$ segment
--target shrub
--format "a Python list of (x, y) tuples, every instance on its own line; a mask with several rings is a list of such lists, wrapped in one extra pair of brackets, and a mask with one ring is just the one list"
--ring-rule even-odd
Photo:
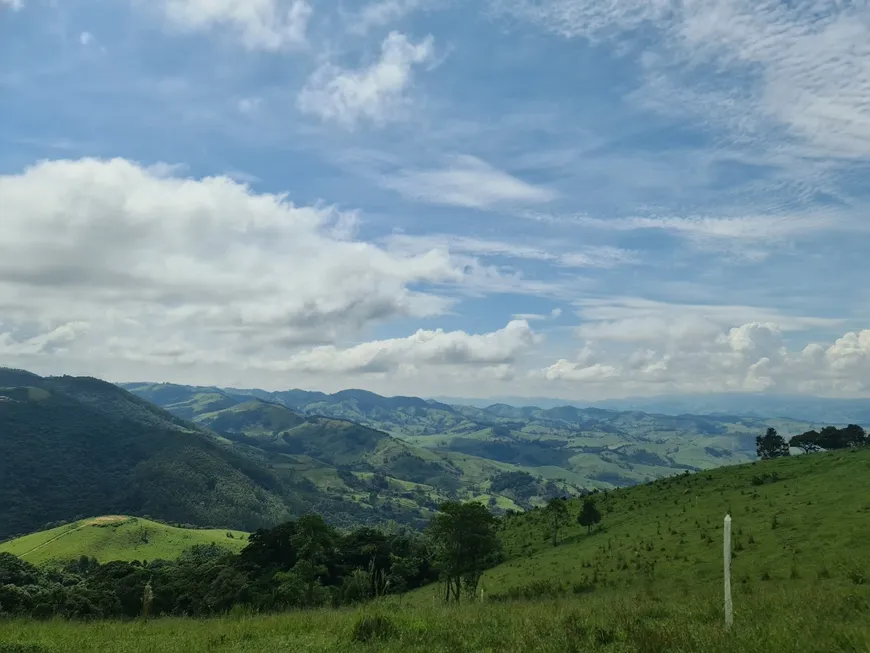
[(363, 615), (355, 623), (352, 634), (352, 641), (365, 643), (375, 641), (382, 641), (387, 640), (395, 636), (397, 631), (396, 627), (388, 617), (381, 615)]

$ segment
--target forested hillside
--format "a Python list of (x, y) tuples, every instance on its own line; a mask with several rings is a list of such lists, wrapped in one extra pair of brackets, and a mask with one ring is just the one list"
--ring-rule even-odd
[[(124, 386), (144, 399), (158, 403), (177, 416), (213, 423), (217, 416), (253, 398), (279, 404), (305, 415), (319, 415), (352, 421), (390, 434), (419, 449), (425, 449), (451, 460), (476, 478), (493, 479), (492, 466), (514, 475), (480, 486), (500, 507), (530, 507), (532, 494), (524, 493), (531, 481), (518, 472), (561, 482), (566, 493), (575, 493), (574, 488), (603, 489), (629, 485), (679, 473), (750, 461), (755, 458), (754, 438), (770, 426), (792, 435), (808, 430), (813, 424), (793, 420), (732, 416), (666, 415), (565, 406), (546, 409), (497, 404), (482, 408), (428, 401), (415, 397), (384, 397), (362, 390), (347, 390), (331, 394), (295, 390), (276, 392), (153, 384), (128, 384)], [(518, 491), (509, 496), (496, 488), (516, 480)]]
[(486, 489), (508, 466), (474, 457), (427, 450), (348, 420), (299, 414), (282, 405), (244, 396), (230, 398), (216, 390), (217, 404), (197, 394), (192, 423), (112, 384), (91, 378), (69, 377), (43, 378), (18, 370), (0, 370), (0, 463), (4, 482), (0, 488), (0, 539), (31, 532), (53, 522), (66, 522), (97, 514), (126, 514), (154, 517), (175, 523), (252, 530), (312, 511), (323, 514), (332, 525), (344, 526), (393, 522), (422, 526), (440, 502), (449, 498), (476, 499), (513, 510), (529, 504), (529, 498), (579, 492), (579, 488), (523, 477), (523, 485), (530, 494), (519, 497), (505, 486), (494, 496)]
[(227, 448), (203, 430), (186, 423), (112, 385), (93, 379), (50, 379), (0, 370), (0, 461), (0, 538), (34, 531), (51, 522), (109, 513), (151, 515), (170, 521), (251, 529), (288, 518), (302, 505), (291, 488), (266, 467)]

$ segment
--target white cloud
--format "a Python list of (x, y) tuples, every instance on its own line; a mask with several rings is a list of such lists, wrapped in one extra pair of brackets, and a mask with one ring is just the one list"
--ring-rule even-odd
[(829, 394), (854, 394), (870, 392), (870, 330), (847, 333), (828, 346), (813, 343), (800, 350), (790, 351), (783, 342), (781, 329), (776, 324), (753, 322), (720, 331), (705, 338), (685, 341), (675, 349), (657, 345), (627, 352), (588, 344), (574, 360), (561, 359), (534, 375), (553, 383), (571, 383), (610, 389), (610, 394), (618, 394), (679, 392), (766, 391)]
[(614, 297), (601, 299), (586, 299), (575, 301), (582, 323), (577, 329), (577, 336), (586, 340), (617, 343), (655, 344), (671, 351), (688, 345), (716, 338), (724, 329), (732, 325), (753, 322), (777, 324), (779, 329), (789, 332), (818, 328), (828, 329), (842, 323), (838, 319), (786, 315), (779, 311), (752, 306), (701, 304), (677, 304), (632, 297)]
[(446, 248), (452, 252), (468, 254), (480, 257), (502, 257), (550, 262), (556, 265), (568, 268), (599, 268), (606, 269), (637, 262), (635, 252), (608, 246), (589, 246), (561, 253), (557, 249), (565, 244), (544, 243), (539, 246), (447, 234), (409, 235), (405, 234), (393, 234), (386, 239), (388, 249), (405, 252), (420, 252), (435, 248)]
[(83, 46), (87, 46), (91, 44), (94, 40), (94, 36), (89, 32), (82, 32), (79, 38), (80, 42)]
[(515, 361), (517, 356), (530, 348), (538, 339), (526, 320), (514, 320), (498, 331), (484, 334), (469, 334), (463, 331), (419, 330), (412, 336), (364, 343), (345, 349), (340, 349), (334, 346), (322, 346), (294, 355), (286, 361), (274, 362), (273, 368), (317, 374), (384, 373), (399, 371), (409, 374), (428, 366), (469, 366), (486, 367), (503, 366)]
[(287, 48), (298, 47), (305, 44), (308, 25), (313, 9), (306, 0), (160, 0), (166, 18), (170, 24), (179, 29), (193, 31), (207, 30), (218, 26), (234, 28), (245, 47), (251, 50), (279, 51)]
[(804, 144), (813, 156), (870, 157), (870, 10), (865, 2), (841, 2), (834, 0), (800, 3), (691, 0), (627, 0), (615, 3), (589, 0), (489, 0), (495, 10), (528, 20), (567, 38), (584, 38), (596, 43), (606, 42), (625, 51), (640, 52), (640, 43), (651, 44), (650, 38), (632, 39), (641, 30), (652, 28), (661, 38), (645, 49), (640, 57), (650, 81), (636, 97), (669, 112), (696, 108), (704, 121), (715, 118), (721, 126), (758, 142), (768, 142), (777, 128), (784, 128), (788, 135)]
[(88, 331), (77, 330), (69, 355), (77, 361), (147, 360), (164, 364), (219, 358), (243, 369), (251, 359), (282, 359), (301, 346), (333, 342), (355, 335), (362, 328), (394, 318), (433, 316), (448, 310), (451, 300), (409, 288), (422, 283), (460, 284), (467, 277), (443, 249), (404, 256), (352, 238), (357, 216), (328, 206), (298, 207), (282, 195), (259, 194), (228, 178), (183, 179), (172, 166), (144, 167), (123, 159), (42, 162), (18, 175), (0, 176), (0, 310), (4, 352), (37, 353), (71, 324), (89, 324)]
[(362, 118), (377, 124), (401, 118), (409, 101), (406, 94), (412, 83), (414, 67), (431, 60), (434, 54), (434, 40), (430, 35), (415, 45), (406, 35), (393, 31), (383, 40), (380, 58), (369, 66), (356, 70), (347, 70), (331, 64), (325, 64), (316, 70), (300, 93), (298, 99), (298, 107), (304, 112), (316, 115), (326, 121), (333, 121), (352, 130)]
[(348, 31), (355, 34), (366, 34), (373, 28), (381, 27), (400, 20), (413, 12), (423, 8), (427, 8), (436, 4), (431, 0), (378, 0), (365, 5), (357, 12), (348, 15)]
[(8, 7), (13, 11), (21, 11), (24, 7), (24, 0), (0, 0), (0, 5), (4, 5)]
[(562, 314), (562, 308), (554, 308), (550, 313), (546, 314), (527, 313), (515, 314), (511, 317), (516, 320), (523, 320), (528, 322), (539, 321), (544, 321), (559, 318)]
[(431, 203), (474, 208), (488, 208), (504, 204), (533, 204), (547, 202), (556, 198), (558, 194), (553, 190), (532, 185), (492, 166), (478, 158), (468, 155), (455, 156), (448, 167), (438, 169), (407, 171), (382, 178), (382, 184), (412, 199)]
[(763, 215), (721, 218), (700, 216), (696, 217), (636, 217), (605, 219), (581, 216), (574, 219), (577, 224), (604, 230), (629, 231), (646, 229), (668, 231), (682, 235), (700, 242), (719, 240), (746, 242), (758, 241), (767, 242), (808, 235), (837, 228), (850, 227), (855, 228), (860, 225), (839, 223), (834, 214), (822, 212), (816, 215)]
[(246, 97), (239, 100), (237, 104), (238, 111), (244, 115), (249, 116), (255, 115), (259, 110), (262, 104), (262, 98), (258, 97)]
[[(62, 324), (49, 331), (33, 336), (19, 339), (11, 333), (0, 331), (0, 354), (11, 357), (24, 355), (45, 354), (57, 354), (67, 350), (66, 345), (70, 345), (90, 331), (90, 326), (87, 322), (77, 321)], [(0, 329), (4, 325), (0, 324)]]

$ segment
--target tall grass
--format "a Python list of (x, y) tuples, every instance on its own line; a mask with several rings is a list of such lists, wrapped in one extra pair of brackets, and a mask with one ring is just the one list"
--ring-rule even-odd
[(721, 593), (658, 595), (654, 588), (626, 594), (613, 592), (554, 599), (500, 603), (472, 603), (460, 606), (430, 605), (402, 605), (396, 600), (382, 600), (358, 610), (312, 611), (270, 616), (235, 615), (211, 620), (166, 619), (149, 621), (84, 623), (20, 621), (0, 622), (0, 653), (116, 652), (121, 653), (192, 653), (222, 651), (243, 653), (380, 651), (402, 653), (481, 652), (502, 653), (606, 651), (632, 653), (825, 653), (870, 651), (870, 586), (863, 583), (785, 581), (759, 584), (750, 592), (744, 592), (735, 606), (735, 626), (727, 633), (723, 626)]

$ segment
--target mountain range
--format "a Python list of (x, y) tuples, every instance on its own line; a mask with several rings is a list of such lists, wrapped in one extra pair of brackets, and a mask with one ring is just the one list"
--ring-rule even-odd
[(785, 419), (691, 415), (670, 415), (567, 406), (547, 408), (495, 404), (481, 408), (410, 397), (384, 397), (359, 389), (330, 394), (300, 390), (274, 391), (145, 383), (114, 385), (91, 377), (42, 377), (20, 370), (0, 370), (0, 539), (55, 523), (101, 514), (149, 516), (172, 523), (250, 530), (315, 510), (338, 526), (395, 522), (419, 527), (429, 519), (441, 501), (453, 499), (482, 501), (497, 511), (521, 511), (541, 504), (551, 497), (630, 485), (673, 474), (754, 460), (754, 437), (770, 426), (789, 434), (807, 430), (809, 423)]
[(684, 414), (703, 415), (735, 415), (765, 418), (773, 417), (788, 418), (820, 425), (870, 424), (870, 398), (833, 398), (802, 395), (787, 395), (764, 393), (736, 393), (727, 393), (664, 395), (619, 398), (590, 402), (567, 401), (562, 399), (535, 397), (502, 396), (479, 399), (452, 397), (434, 397), (436, 401), (451, 404), (461, 404), (484, 408), (495, 403), (504, 403), (518, 407), (532, 406), (552, 408), (568, 405), (579, 407), (594, 407), (622, 411), (640, 411), (659, 414), (678, 415)]
[[(590, 489), (629, 485), (672, 474), (748, 461), (755, 458), (755, 436), (772, 426), (786, 433), (807, 431), (809, 424), (795, 420), (729, 416), (670, 415), (565, 406), (550, 408), (524, 407), (496, 404), (482, 408), (411, 397), (385, 397), (363, 390), (346, 390), (332, 394), (299, 390), (276, 392), (253, 389), (203, 387), (140, 383), (124, 385), (134, 394), (162, 406), (175, 415), (205, 425), (230, 438), (276, 431), (242, 424), (231, 425), (235, 411), (262, 411), (262, 404), (250, 404), (252, 399), (267, 403), (273, 413), (279, 405), (299, 415), (347, 420), (390, 435), (392, 447), (398, 442), (411, 447), (417, 456), (435, 455), (462, 471), (455, 479), (441, 478), (433, 488), (455, 492), (465, 498), (483, 499), (500, 508), (529, 507), (541, 495), (541, 487), (534, 487), (528, 475), (558, 484), (547, 489), (571, 494)], [(499, 491), (504, 484), (525, 487), (522, 491)], [(390, 477), (392, 469), (381, 469)]]

